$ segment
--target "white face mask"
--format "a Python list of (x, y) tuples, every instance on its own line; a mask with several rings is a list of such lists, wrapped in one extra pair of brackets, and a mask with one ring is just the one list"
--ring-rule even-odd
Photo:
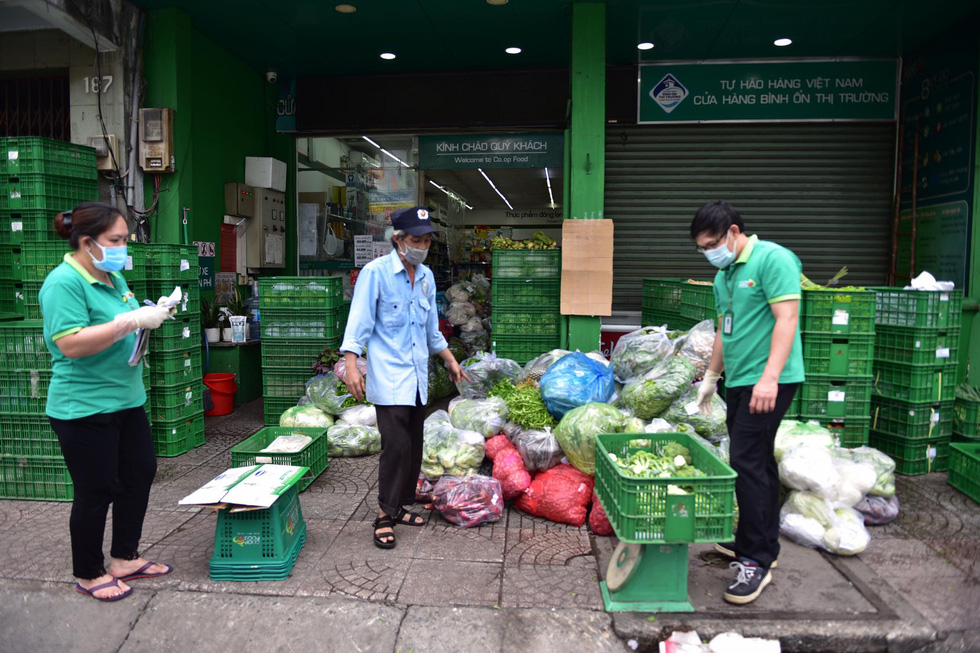
[(704, 255), (711, 264), (720, 269), (725, 269), (736, 259), (736, 252), (728, 248), (727, 243), (731, 235), (730, 231), (726, 236), (726, 240), (713, 249), (705, 251)]
[(424, 262), (427, 256), (429, 250), (410, 247), (408, 244), (402, 241), (406, 251), (398, 250), (400, 255), (409, 263), (413, 265), (418, 265)]

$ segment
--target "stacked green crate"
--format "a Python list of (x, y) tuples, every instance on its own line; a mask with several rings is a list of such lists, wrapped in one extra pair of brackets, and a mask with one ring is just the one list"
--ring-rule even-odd
[(281, 412), (295, 405), (305, 393), (306, 382), (311, 378), (313, 364), (325, 348), (339, 348), (342, 339), (341, 312), (343, 302), (343, 278), (339, 276), (323, 277), (286, 277), (282, 276), (259, 279), (259, 296), (261, 320), (261, 336), (265, 424), (278, 427)]
[(980, 443), (980, 401), (966, 396), (961, 396), (958, 392), (954, 404), (954, 418), (952, 436), (952, 442)]
[(698, 323), (704, 320), (717, 321), (717, 311), (712, 282), (698, 282), (689, 280), (681, 284), (680, 299), (680, 315), (676, 322), (668, 325), (673, 329), (686, 330), (691, 328)]
[(684, 280), (676, 278), (649, 278), (643, 280), (642, 292), (641, 319), (642, 326), (659, 326), (665, 324), (673, 328), (678, 323), (681, 316), (682, 290)]
[(561, 282), (561, 253), (557, 250), (493, 250), (492, 313), (492, 330), (491, 347), (498, 356), (514, 360), (523, 365), (540, 354), (559, 347), (561, 343), (561, 319), (560, 304)]
[(869, 436), (875, 325), (876, 293), (870, 290), (841, 291), (832, 289), (804, 290), (800, 313), (800, 323), (806, 381), (800, 387), (790, 413), (802, 420), (815, 420), (835, 432), (842, 446), (855, 447), (867, 444)]
[(125, 273), (131, 280), (131, 289), (140, 303), (145, 299), (155, 302), (162, 296), (171, 296), (179, 286), (182, 295), (173, 319), (165, 321), (159, 328), (152, 331), (146, 361), (149, 366), (149, 413), (156, 454), (163, 457), (176, 456), (204, 444), (203, 381), (200, 314), (200, 293), (198, 285), (198, 251), (196, 245), (156, 244), (132, 244), (130, 248), (133, 269)]
[[(37, 296), (46, 274), (60, 262), (67, 247), (66, 243), (54, 233), (53, 222), (57, 212), (72, 209), (80, 203), (98, 199), (98, 186), (95, 153), (92, 148), (39, 137), (12, 137), (0, 139), (0, 222), (0, 315), (18, 314), (32, 320), (41, 319)], [(27, 266), (22, 273), (21, 265)]]
[(955, 416), (955, 392), (958, 376), (958, 352), (962, 311), (962, 292), (907, 290), (887, 287), (877, 288), (876, 329), (871, 445), (895, 458), (897, 473), (911, 475), (948, 470), (949, 450)]

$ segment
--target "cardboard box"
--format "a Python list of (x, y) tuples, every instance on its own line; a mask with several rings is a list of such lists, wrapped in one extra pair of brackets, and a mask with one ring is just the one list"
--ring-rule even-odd
[(245, 164), (245, 183), (256, 188), (272, 189), (281, 192), (286, 192), (286, 163), (270, 157), (246, 157)]
[(610, 316), (612, 312), (613, 264), (613, 221), (606, 219), (600, 220), (572, 219), (564, 221), (562, 231), (561, 311), (562, 315), (599, 316)]

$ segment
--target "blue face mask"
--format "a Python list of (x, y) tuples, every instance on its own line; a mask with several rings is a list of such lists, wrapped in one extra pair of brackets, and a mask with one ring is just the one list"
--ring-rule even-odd
[(87, 250), (93, 262), (94, 267), (99, 270), (107, 272), (117, 272), (123, 269), (127, 263), (128, 257), (127, 245), (108, 247), (104, 247), (100, 243), (93, 241), (101, 250), (103, 255), (102, 260), (96, 260), (89, 247)]
[(728, 238), (726, 236), (726, 241), (715, 248), (704, 252), (704, 255), (711, 264), (720, 269), (725, 269), (736, 259), (736, 252), (728, 248), (727, 243)]

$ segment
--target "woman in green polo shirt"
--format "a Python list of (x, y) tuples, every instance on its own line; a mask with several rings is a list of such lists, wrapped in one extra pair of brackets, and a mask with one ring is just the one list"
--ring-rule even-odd
[[(73, 567), (77, 591), (101, 601), (116, 601), (133, 593), (126, 581), (168, 574), (172, 567), (147, 561), (139, 556), (138, 547), (156, 464), (151, 431), (143, 406), (146, 400), (141, 366), (128, 364), (140, 328), (157, 329), (169, 315), (168, 308), (140, 306), (120, 273), (127, 259), (128, 224), (114, 207), (98, 203), (85, 203), (54, 218), (56, 234), (68, 240), (73, 250), (46, 278), (39, 295), (44, 324), (44, 338), (52, 357), (52, 375), (46, 411), (57, 436), (75, 489), (70, 522)], [(111, 564), (105, 568), (102, 546), (109, 503), (113, 505)]]

